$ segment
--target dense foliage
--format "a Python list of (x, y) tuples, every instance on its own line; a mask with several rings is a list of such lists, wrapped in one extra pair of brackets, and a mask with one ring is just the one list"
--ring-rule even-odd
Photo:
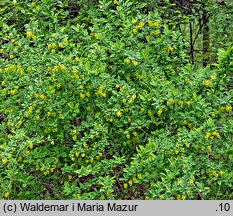
[(127, 1), (123, 0), (115, 1), (104, 0), (92, 5), (86, 1), (80, 1), (80, 6), (73, 1), (51, 1), (44, 0), (35, 2), (27, 1), (6, 1), (1, 10), (3, 17), (0, 23), (0, 150), (0, 198), (5, 199), (232, 199), (232, 163), (233, 159), (232, 148), (233, 135), (232, 98), (233, 46), (220, 50), (214, 68), (209, 66), (194, 70), (190, 62), (181, 32), (172, 27), (162, 18), (158, 8), (147, 10), (147, 3), (133, 0)]

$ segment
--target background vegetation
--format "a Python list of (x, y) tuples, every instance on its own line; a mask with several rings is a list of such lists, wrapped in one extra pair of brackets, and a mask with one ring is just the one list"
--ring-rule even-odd
[(128, 0), (76, 1), (72, 0), (60, 1), (51, 0), (31, 1), (6, 1), (1, 1), (0, 44), (0, 199), (7, 199), (232, 199), (233, 122), (232, 115), (233, 96), (232, 87), (233, 58), (232, 35), (232, 2), (199, 0), (187, 1), (144, 1)]

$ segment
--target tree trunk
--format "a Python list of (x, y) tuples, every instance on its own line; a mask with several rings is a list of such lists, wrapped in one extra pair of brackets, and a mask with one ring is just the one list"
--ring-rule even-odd
[(204, 9), (203, 12), (202, 18), (203, 24), (203, 64), (204, 68), (209, 62), (209, 55), (208, 53), (210, 44), (209, 31), (209, 18), (208, 14)]

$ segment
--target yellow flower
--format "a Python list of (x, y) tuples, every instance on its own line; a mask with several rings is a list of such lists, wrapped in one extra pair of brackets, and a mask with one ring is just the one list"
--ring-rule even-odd
[(163, 108), (159, 108), (159, 110), (157, 112), (158, 117), (161, 117), (163, 110)]
[(65, 43), (69, 42), (68, 41), (68, 38), (64, 38), (63, 41)]
[(65, 65), (64, 64), (60, 64), (59, 66), (61, 70), (64, 70), (65, 69)]
[(160, 24), (160, 20), (157, 21), (153, 23), (153, 27), (156, 27)]
[(134, 28), (133, 31), (134, 34), (138, 33), (138, 29)]
[(53, 48), (57, 47), (56, 46), (56, 43), (52, 43), (51, 46)]
[(31, 31), (27, 31), (26, 33), (26, 37), (29, 38), (33, 35)]
[(136, 24), (138, 20), (137, 19), (133, 19), (132, 22), (132, 24)]
[(55, 54), (56, 52), (55, 48), (54, 50), (53, 48), (51, 51), (52, 54)]
[(10, 59), (13, 59), (14, 57), (14, 55), (10, 55)]
[(211, 77), (211, 81), (212, 79), (213, 81), (217, 79), (215, 75), (212, 75)]
[(12, 121), (10, 120), (8, 120), (6, 125), (9, 127), (12, 125)]
[(138, 62), (135, 60), (133, 60), (132, 63), (135, 67), (136, 66), (138, 65)]
[(148, 22), (148, 25), (152, 27), (153, 25), (153, 23), (150, 19)]
[(133, 102), (132, 98), (128, 100), (128, 104), (132, 104)]
[(212, 152), (212, 147), (211, 146), (207, 146), (207, 150), (210, 152)]
[(80, 94), (80, 98), (83, 99), (85, 98), (85, 94), (81, 93)]
[(72, 136), (73, 141), (77, 141), (77, 137), (76, 136)]
[(53, 172), (55, 169), (55, 167), (51, 167), (50, 170), (50, 172)]
[(150, 117), (153, 116), (153, 112), (149, 111), (148, 110), (148, 114)]
[(145, 200), (149, 200), (151, 198), (149, 196), (145, 196)]
[(189, 183), (190, 181), (190, 185), (194, 185), (194, 181), (196, 181), (194, 179), (190, 179)]
[(123, 186), (125, 189), (129, 186), (128, 185), (127, 183), (124, 183)]
[(170, 52), (174, 51), (174, 48), (171, 46), (169, 46), (165, 49), (168, 49), (166, 50)]
[(176, 100), (174, 99), (169, 99), (166, 104), (168, 105), (166, 106), (168, 106), (172, 105), (176, 103)]
[(116, 113), (118, 117), (122, 117), (122, 113), (123, 112), (119, 111)]
[(36, 116), (36, 120), (40, 120), (41, 117), (38, 115)]
[(215, 132), (217, 131), (213, 132), (212, 131), (212, 135), (215, 137), (220, 138), (220, 136), (219, 132)]
[(161, 200), (164, 199), (164, 195), (159, 195), (159, 199)]
[(9, 197), (10, 193), (9, 191), (8, 191), (4, 193), (4, 197), (7, 198)]
[(40, 6), (36, 6), (36, 10), (39, 11), (40, 10)]
[[(47, 47), (49, 51), (52, 47), (51, 44), (48, 44)], [(50, 68), (51, 68), (51, 67), (50, 66)]]
[(34, 35), (31, 36), (31, 37), (33, 41), (35, 41), (37, 37)]
[(226, 105), (225, 109), (227, 113), (228, 112), (231, 112), (232, 110), (232, 106), (230, 105)]
[(142, 22), (136, 27), (140, 29), (144, 27), (145, 23), (143, 22)]
[[(126, 64), (130, 64), (130, 59), (126, 58), (125, 60), (124, 58), (124, 63)], [(119, 87), (120, 87), (120, 86), (119, 85)]]
[(132, 186), (133, 183), (131, 179), (130, 181), (128, 181), (129, 186)]
[(86, 142), (84, 142), (83, 145), (84, 148), (88, 148), (88, 146)]
[(202, 83), (202, 85), (206, 87), (207, 88), (212, 88), (213, 86), (213, 84), (211, 80), (204, 80)]
[(76, 158), (77, 156), (78, 158), (80, 154), (77, 150), (75, 153)]
[(112, 121), (113, 123), (113, 119), (111, 118), (110, 118), (106, 120), (108, 121), (107, 122), (111, 123)]
[(186, 200), (186, 196), (184, 195), (183, 194), (181, 198), (183, 199), (181, 200)]
[(5, 165), (8, 161), (4, 158), (2, 160), (3, 165), (4, 163)]
[(208, 140), (210, 138), (211, 134), (212, 133), (207, 132), (205, 135), (205, 139)]

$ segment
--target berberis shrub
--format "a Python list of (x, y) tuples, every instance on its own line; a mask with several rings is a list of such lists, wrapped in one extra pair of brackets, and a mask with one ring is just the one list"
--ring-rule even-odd
[[(108, 1), (104, 0), (95, 5), (89, 4), (79, 6), (69, 1), (43, 1), (19, 1), (8, 1), (0, 11), (4, 14), (1, 22), (0, 79), (0, 195), (1, 199), (232, 199), (232, 130), (233, 126), (232, 113), (232, 65), (233, 49), (221, 50), (214, 69), (205, 68), (194, 71), (191, 66), (180, 33), (164, 24), (157, 10), (151, 11), (146, 10), (146, 3), (132, 0)], [(72, 13), (72, 8), (76, 8), (76, 13)]]

